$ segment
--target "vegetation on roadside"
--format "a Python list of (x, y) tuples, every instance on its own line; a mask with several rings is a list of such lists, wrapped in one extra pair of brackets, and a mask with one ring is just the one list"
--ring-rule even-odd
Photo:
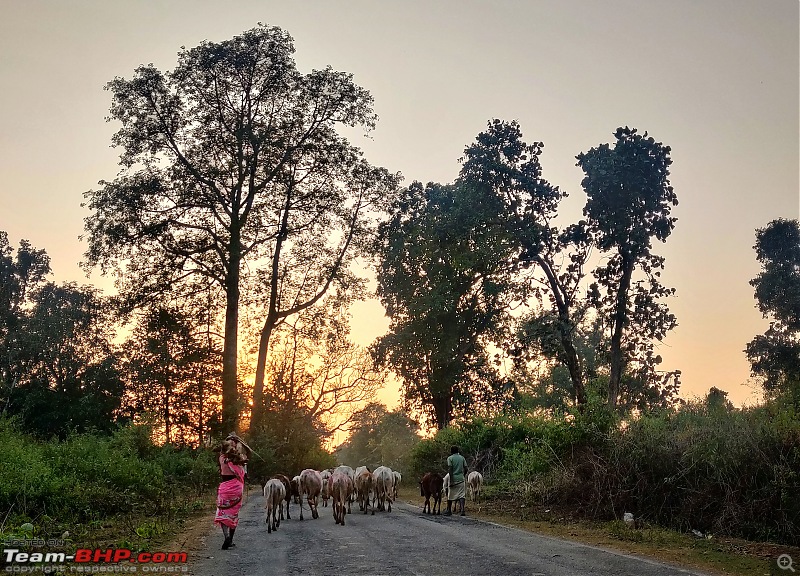
[(674, 410), (649, 413), (618, 420), (598, 405), (595, 410), (565, 416), (506, 415), (484, 420), (477, 419), (440, 431), (434, 438), (421, 441), (414, 450), (414, 471), (438, 470), (444, 473), (444, 463), (451, 444), (459, 444), (471, 468), (481, 471), (502, 499), (511, 497), (522, 506), (546, 505), (569, 508), (576, 517), (601, 521), (621, 520), (626, 511), (646, 525), (667, 527), (684, 533), (695, 530), (705, 534), (716, 534), (796, 545), (800, 539), (800, 462), (800, 417), (792, 407), (776, 400), (757, 407), (738, 409), (726, 401), (724, 392), (712, 389), (705, 400), (690, 402)]
[(80, 546), (114, 544), (135, 549), (148, 549), (152, 543), (173, 533), (184, 518), (205, 505), (211, 488), (217, 484), (217, 466), (212, 454), (206, 450), (177, 449), (169, 445), (157, 446), (151, 441), (150, 430), (143, 426), (129, 426), (119, 429), (111, 435), (73, 434), (62, 440), (40, 441), (21, 431), (14, 420), (0, 419), (0, 443), (4, 448), (0, 453), (0, 508), (3, 512), (0, 539), (62, 539)]

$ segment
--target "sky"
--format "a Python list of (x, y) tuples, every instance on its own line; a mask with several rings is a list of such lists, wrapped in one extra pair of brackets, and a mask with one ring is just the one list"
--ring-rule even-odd
[[(456, 177), (462, 152), (492, 118), (519, 121), (526, 141), (544, 141), (543, 176), (571, 194), (561, 210), (564, 222), (577, 221), (585, 201), (575, 155), (612, 140), (615, 128), (627, 125), (646, 132), (672, 149), (671, 181), (680, 202), (672, 214), (679, 219), (667, 243), (654, 248), (667, 259), (662, 282), (678, 291), (668, 304), (680, 323), (659, 349), (665, 370), (681, 369), (683, 398), (702, 396), (713, 386), (726, 390), (736, 405), (757, 401), (760, 392), (751, 380), (743, 348), (769, 325), (756, 308), (750, 281), (760, 271), (754, 255), (755, 230), (776, 218), (800, 218), (799, 25), (797, 0), (643, 0), (416, 1), (290, 1), (123, 0), (0, 0), (0, 225), (15, 248), (23, 238), (50, 254), (54, 282), (73, 281), (109, 289), (111, 283), (95, 274), (88, 279), (78, 265), (87, 246), (79, 240), (88, 211), (82, 207), (83, 193), (118, 174), (118, 152), (109, 146), (118, 125), (106, 121), (111, 98), (104, 85), (117, 76), (130, 78), (138, 65), (152, 63), (161, 70), (173, 69), (180, 46), (193, 47), (205, 40), (221, 42), (261, 23), (283, 27), (295, 40), (297, 68), (305, 72), (326, 67), (353, 73), (355, 81), (372, 93), (380, 123), (368, 137), (354, 132), (352, 139), (370, 162), (404, 174), (406, 185), (414, 180), (448, 182)], [(353, 308), (354, 339), (366, 345), (389, 326), (379, 304), (370, 300)], [(399, 397), (394, 387), (383, 394), (390, 406)]]

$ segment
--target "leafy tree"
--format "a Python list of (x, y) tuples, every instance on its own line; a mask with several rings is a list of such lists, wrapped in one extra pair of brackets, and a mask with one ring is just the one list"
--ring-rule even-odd
[[(86, 195), (92, 214), (84, 221), (89, 243), (85, 264), (118, 273), (122, 307), (130, 309), (170, 290), (183, 295), (214, 285), (224, 294), (224, 339), (222, 359), (223, 426), (234, 427), (241, 404), (237, 387), (237, 369), (240, 302), (256, 301), (251, 286), (267, 286), (262, 347), (267, 348), (271, 329), (287, 315), (318, 298), (345, 269), (347, 252), (366, 225), (366, 205), (375, 198), (374, 189), (392, 178), (366, 164), (355, 149), (336, 133), (336, 126), (373, 127), (375, 120), (370, 93), (353, 83), (351, 75), (326, 69), (303, 74), (294, 67), (292, 38), (280, 28), (261, 25), (229, 40), (181, 50), (174, 71), (163, 73), (151, 65), (138, 67), (132, 79), (116, 78), (106, 86), (112, 93), (111, 118), (123, 124), (112, 140), (121, 149), (122, 174)], [(263, 375), (261, 371), (254, 392), (257, 419)], [(288, 297), (294, 287), (296, 302), (286, 308), (282, 296)], [(264, 258), (271, 264), (262, 271), (257, 266)], [(259, 354), (260, 371), (267, 355)]]
[(528, 317), (519, 346), (512, 346), (511, 353), (519, 360), (530, 359), (531, 348), (562, 363), (568, 369), (574, 401), (580, 406), (586, 403), (585, 381), (587, 376), (577, 347), (578, 327), (586, 311), (580, 300), (579, 288), (584, 277), (583, 267), (588, 257), (590, 245), (582, 223), (559, 230), (553, 224), (560, 202), (567, 194), (543, 179), (540, 158), (544, 145), (539, 141), (529, 145), (523, 140), (520, 124), (495, 119), (488, 124), (488, 129), (478, 135), (475, 142), (466, 148), (459, 180), (479, 188), (494, 199), (498, 212), (489, 217), (503, 223), (515, 244), (517, 251), (514, 267), (520, 272), (528, 271), (526, 298), (533, 297), (540, 307)]
[(15, 257), (6, 232), (0, 230), (0, 401), (2, 405), (1, 414), (6, 412), (10, 396), (15, 386), (19, 385), (22, 375), (21, 341), (24, 337), (24, 330), (21, 326), (31, 302), (31, 296), (45, 281), (50, 272), (50, 260), (45, 251), (34, 249), (27, 240), (22, 240)]
[(349, 330), (345, 316), (335, 316), (329, 311), (314, 310), (302, 315), (285, 333), (281, 346), (277, 349), (270, 368), (275, 376), (265, 394), (265, 411), (269, 412), (281, 404), (296, 404), (304, 407), (309, 416), (318, 423), (325, 436), (348, 427), (357, 405), (372, 400), (384, 381), (384, 374), (374, 370), (368, 352), (360, 348), (349, 340)]
[(35, 291), (31, 298), (32, 308), (22, 320), (22, 331), (25, 337), (20, 339), (20, 355), (23, 360), (19, 384), (13, 391), (7, 407), (7, 413), (19, 415), (28, 428), (38, 435), (64, 437), (68, 432), (93, 430), (110, 431), (114, 426), (124, 387), (117, 366), (118, 362), (112, 346), (113, 335), (101, 301), (95, 290), (70, 283), (62, 286), (46, 283)]
[(283, 463), (284, 470), (298, 470), (309, 467), (320, 457), (331, 435), (350, 426), (358, 407), (373, 400), (384, 381), (384, 375), (374, 370), (368, 352), (358, 347), (350, 341), (347, 319), (342, 307), (346, 302), (335, 298), (327, 298), (324, 306), (309, 308), (295, 318), (292, 324), (284, 323), (276, 334), (269, 369), (273, 377), (264, 389), (262, 412), (264, 416), (257, 426), (251, 424), (250, 433), (273, 454), (276, 462)]
[(378, 294), (391, 320), (389, 332), (372, 347), (376, 360), (389, 366), (402, 378), (406, 401), (425, 412), (438, 429), (447, 426), (458, 412), (464, 413), (474, 406), (478, 397), (490, 398), (492, 404), (508, 392), (491, 361), (487, 349), (489, 342), (500, 341), (512, 297), (510, 272), (513, 247), (503, 226), (491, 223), (490, 214), (497, 214), (496, 200), (478, 188), (462, 182), (451, 185), (429, 184), (425, 187), (415, 181), (393, 205), (390, 220), (380, 226), (376, 250), (380, 260), (378, 271)]
[(388, 411), (385, 405), (377, 403), (370, 403), (355, 414), (351, 427), (352, 432), (348, 440), (336, 449), (337, 459), (352, 466), (365, 465), (372, 470), (381, 465), (385, 465), (395, 470), (401, 471), (408, 468), (412, 449), (420, 440), (418, 423), (401, 410)]
[(758, 262), (762, 265), (761, 273), (749, 283), (754, 287), (758, 307), (765, 318), (771, 318), (770, 325), (765, 334), (756, 336), (745, 348), (753, 374), (762, 378), (764, 387), (768, 394), (792, 393), (796, 402), (800, 401), (800, 342), (797, 337), (800, 332), (800, 223), (796, 220), (777, 219), (771, 222), (765, 227), (757, 230), (755, 248)]
[[(679, 203), (669, 180), (670, 148), (628, 127), (615, 131), (616, 141), (613, 148), (606, 143), (576, 157), (585, 174), (582, 185), (588, 197), (584, 209), (587, 230), (596, 246), (609, 256), (605, 264), (594, 270), (596, 280), (591, 287), (590, 300), (607, 326), (610, 336), (608, 353), (610, 368), (608, 388), (608, 403), (612, 408), (617, 405), (622, 377), (633, 359), (651, 373), (661, 358), (652, 354), (653, 340), (662, 340), (668, 331), (677, 325), (676, 318), (660, 299), (674, 294), (674, 289), (665, 287), (659, 281), (665, 259), (652, 253), (652, 240), (667, 241), (677, 219), (670, 216), (671, 208)], [(637, 269), (645, 276), (639, 280), (633, 275)]]
[(269, 270), (263, 273), (267, 313), (260, 335), (253, 398), (252, 425), (257, 428), (263, 415), (261, 411), (269, 345), (275, 330), (284, 322), (317, 304), (336, 285), (336, 299), (350, 301), (362, 297), (364, 280), (351, 272), (349, 265), (354, 257), (364, 253), (365, 242), (374, 232), (374, 219), (391, 196), (398, 179), (383, 169), (373, 169), (363, 161), (355, 161), (355, 153), (328, 160), (336, 163), (339, 172), (322, 179), (310, 178), (320, 158), (302, 158), (291, 167), (291, 178), (287, 183), (281, 209), (281, 219)]
[(123, 347), (125, 359), (124, 371), (128, 381), (126, 407), (131, 416), (149, 412), (158, 414), (157, 422), (162, 426), (167, 443), (201, 444), (210, 427), (208, 422), (216, 416), (212, 398), (219, 393), (216, 384), (218, 374), (214, 367), (218, 353), (213, 347), (213, 341), (204, 338), (195, 321), (186, 311), (161, 305), (153, 307), (143, 312), (132, 334)]
[[(580, 410), (584, 409), (583, 405), (577, 404), (568, 369), (563, 363), (552, 363), (548, 361), (542, 370), (540, 357), (538, 373), (531, 370), (528, 363), (516, 363), (512, 376), (520, 395), (517, 401), (518, 408), (529, 411), (541, 409), (563, 414), (569, 412), (575, 405)], [(642, 412), (658, 409), (672, 409), (683, 403), (678, 396), (681, 370), (666, 372), (654, 372), (645, 364), (635, 371), (630, 367), (622, 376), (617, 406), (623, 413), (635, 410)], [(604, 362), (607, 357), (607, 342), (604, 337), (602, 324), (596, 321), (590, 324), (584, 323), (577, 327), (573, 337), (573, 341), (586, 375), (585, 390), (587, 397), (606, 401), (609, 377), (607, 367)], [(529, 346), (532, 337), (527, 331), (540, 326), (528, 320), (523, 327), (521, 343)], [(534, 337), (548, 341), (553, 341), (554, 331), (544, 331)], [(558, 358), (555, 354), (543, 353), (544, 359)]]

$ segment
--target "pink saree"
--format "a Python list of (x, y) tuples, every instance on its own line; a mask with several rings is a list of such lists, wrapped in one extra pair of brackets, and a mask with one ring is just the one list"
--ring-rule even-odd
[(221, 526), (225, 525), (231, 528), (236, 528), (238, 524), (238, 517), (242, 504), (244, 480), (245, 471), (243, 466), (235, 464), (226, 460), (222, 467), (226, 472), (230, 471), (236, 478), (221, 482), (218, 489), (217, 504), (217, 509), (214, 521), (216, 525)]

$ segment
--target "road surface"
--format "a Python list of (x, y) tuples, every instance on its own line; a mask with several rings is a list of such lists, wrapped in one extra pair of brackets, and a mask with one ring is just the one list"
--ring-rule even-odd
[(197, 542), (189, 554), (189, 573), (195, 576), (305, 575), (314, 576), (407, 576), (571, 576), (588, 575), (611, 576), (670, 576), (700, 574), (653, 561), (589, 546), (543, 536), (466, 517), (423, 516), (420, 508), (399, 501), (390, 512), (376, 512), (374, 516), (359, 514), (357, 504), (353, 504), (353, 514), (346, 515), (346, 526), (335, 525), (331, 507), (319, 507), (320, 518), (314, 521), (304, 502), (304, 521), (299, 521), (299, 505), (291, 505), (292, 520), (284, 520), (276, 532), (268, 535), (261, 491), (251, 491), (240, 515), (240, 523), (235, 536), (236, 547), (225, 551), (221, 550), (223, 538), (220, 530), (215, 528)]

